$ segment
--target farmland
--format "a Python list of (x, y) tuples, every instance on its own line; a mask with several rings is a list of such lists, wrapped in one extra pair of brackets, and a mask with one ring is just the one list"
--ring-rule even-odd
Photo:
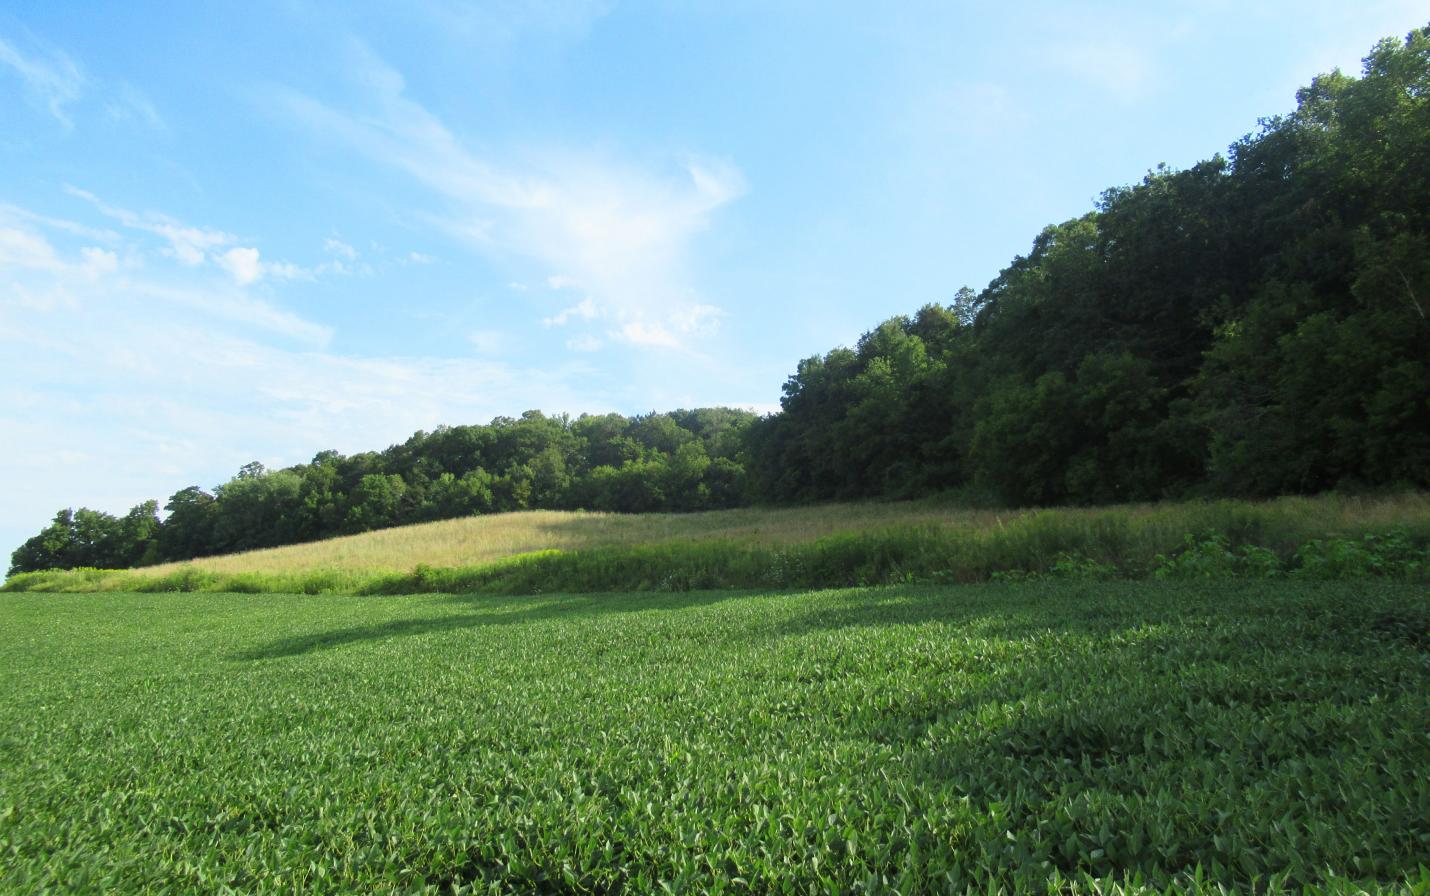
[(819, 592), (501, 597), (426, 595), (391, 597), (208, 594), (0, 595), (0, 889), (11, 892), (768, 892), (1093, 891), (1317, 886), (1340, 892), (1398, 892), (1430, 885), (1429, 806), (1430, 608), (1422, 585), (1370, 581), (1068, 582), (828, 590)]

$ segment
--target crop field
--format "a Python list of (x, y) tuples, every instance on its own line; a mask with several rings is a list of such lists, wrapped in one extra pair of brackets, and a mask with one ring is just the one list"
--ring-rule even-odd
[(6, 892), (483, 893), (819, 892), (1264, 892), (1303, 886), (1338, 892), (1422, 892), (1430, 883), (1430, 661), (1430, 602), (1422, 585), (1384, 581), (1054, 582), (811, 592), (511, 597), (182, 594), (0, 594), (0, 889)]

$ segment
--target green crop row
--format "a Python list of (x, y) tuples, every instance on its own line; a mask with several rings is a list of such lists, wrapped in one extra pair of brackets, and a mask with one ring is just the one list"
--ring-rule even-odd
[(1430, 886), (1430, 664), (1430, 609), (1423, 586), (1382, 580), (1339, 582), (1257, 581), (1040, 582), (948, 588), (913, 586), (790, 594), (719, 593), (519, 597), (142, 594), (0, 595), (0, 892), (291, 893), (1416, 893)]

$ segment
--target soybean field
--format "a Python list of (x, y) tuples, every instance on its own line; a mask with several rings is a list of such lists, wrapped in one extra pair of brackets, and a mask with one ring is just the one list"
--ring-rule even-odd
[(1010, 892), (1417, 892), (1430, 885), (1430, 659), (1430, 598), (1413, 582), (1223, 581), (1199, 582), (1055, 581), (769, 593), (735, 592), (517, 597), (218, 594), (0, 594), (0, 889), (9, 892), (295, 893)]

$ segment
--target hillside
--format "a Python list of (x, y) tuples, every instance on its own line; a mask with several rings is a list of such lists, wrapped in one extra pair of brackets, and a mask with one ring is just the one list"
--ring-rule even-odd
[(516, 594), (726, 588), (790, 588), (912, 582), (973, 582), (1012, 576), (1096, 578), (1298, 576), (1317, 578), (1372, 576), (1418, 579), (1430, 572), (1430, 493), (1409, 493), (1397, 496), (1285, 498), (1262, 502), (1204, 501), (1057, 509), (985, 510), (932, 501), (847, 503), (790, 508), (756, 508), (689, 514), (626, 514), (538, 511), (481, 516), (388, 529), (324, 541), (127, 570), (48, 570), (11, 575), (2, 588), (8, 591), (210, 591), (390, 594), (428, 592)]
[(671, 542), (729, 540), (767, 544), (788, 544), (812, 541), (825, 535), (898, 525), (984, 527), (1010, 517), (1009, 512), (978, 511), (930, 502), (873, 503), (864, 502), (789, 508), (751, 508), (684, 514), (630, 514), (576, 511), (527, 511), (482, 515), (391, 528), (308, 543), (158, 565), (135, 570), (142, 574), (163, 575), (184, 567), (222, 573), (262, 572), (294, 572), (318, 569), (407, 571), (419, 566), (450, 567), (480, 564), (545, 549), (565, 551)]

